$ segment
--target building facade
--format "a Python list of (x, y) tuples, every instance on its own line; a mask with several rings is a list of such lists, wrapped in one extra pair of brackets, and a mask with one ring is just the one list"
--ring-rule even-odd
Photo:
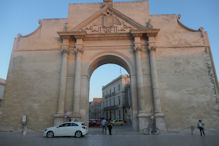
[(3, 99), (5, 86), (6, 82), (5, 80), (0, 78), (0, 103), (2, 99)]
[(129, 122), (131, 121), (131, 113), (130, 109), (131, 105), (130, 100), (131, 99), (130, 96), (129, 88), (130, 84), (130, 77), (127, 75), (122, 75), (112, 81), (106, 85), (102, 87), (102, 96), (103, 94), (102, 107), (103, 115), (105, 119), (118, 120), (123, 120)]
[(126, 2), (112, 2), (112, 0), (105, 0), (101, 3), (69, 4), (68, 17), (59, 19), (44, 19), (39, 21), (40, 25), (35, 31), (26, 36), (18, 35), (14, 42), (7, 78), (4, 96), (0, 106), (0, 130), (20, 130), (22, 126), (21, 119), (25, 114), (27, 117), (27, 127), (33, 130), (37, 130), (63, 123), (65, 114), (73, 120), (84, 121), (88, 121), (89, 117), (89, 86), (90, 78), (95, 69), (104, 64), (110, 63), (119, 65), (126, 69), (130, 76), (131, 108), (132, 127), (136, 130), (141, 130), (149, 125), (150, 117), (153, 113), (156, 119), (156, 126), (162, 130), (174, 130), (181, 129), (197, 123), (197, 120), (202, 119), (205, 121), (207, 129), (219, 129), (219, 91), (217, 78), (207, 33), (201, 28), (197, 30), (189, 28), (181, 23), (180, 19), (180, 15), (171, 14), (165, 15), (151, 15), (149, 12), (149, 0)]
[(96, 119), (100, 120), (102, 118), (101, 115), (101, 108), (102, 98), (93, 98), (93, 101), (91, 102), (89, 102), (89, 119)]

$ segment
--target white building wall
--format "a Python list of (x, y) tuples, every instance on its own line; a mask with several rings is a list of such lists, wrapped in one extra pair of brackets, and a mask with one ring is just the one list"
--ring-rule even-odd
[(103, 109), (104, 110), (103, 113), (108, 113), (103, 115), (108, 115), (104, 118), (110, 118), (113, 120), (115, 119), (120, 120), (118, 119), (123, 120), (123, 114), (124, 116), (123, 110), (125, 101), (125, 86), (130, 83), (130, 80), (128, 76), (126, 75), (122, 75), (106, 85), (102, 88), (103, 96), (103, 100), (104, 104)]

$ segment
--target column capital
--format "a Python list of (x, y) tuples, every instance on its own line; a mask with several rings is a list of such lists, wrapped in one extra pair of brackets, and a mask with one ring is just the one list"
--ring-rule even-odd
[(62, 45), (60, 49), (61, 53), (64, 54), (66, 53), (67, 55), (69, 52), (69, 47), (66, 45)]
[(157, 45), (156, 47), (156, 42), (155, 37), (149, 37), (148, 40), (148, 50), (151, 51), (156, 51)]
[(133, 44), (134, 42), (134, 48), (133, 46), (134, 52), (143, 51), (143, 49), (142, 49), (144, 44), (142, 44), (140, 36), (136, 36), (135, 35), (134, 40)]
[(82, 48), (73, 47), (71, 50), (74, 55), (75, 53), (75, 55), (79, 53), (83, 53), (84, 51), (84, 49)]
[(150, 51), (156, 51), (157, 47), (156, 49), (156, 46), (149, 46), (148, 49)]
[(141, 46), (134, 46), (134, 52), (142, 51), (143, 50)]

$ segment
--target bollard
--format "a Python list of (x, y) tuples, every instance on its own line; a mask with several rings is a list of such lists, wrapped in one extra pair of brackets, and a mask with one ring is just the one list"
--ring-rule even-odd
[(194, 135), (195, 126), (192, 125), (190, 128), (191, 130), (191, 135)]
[(22, 124), (22, 134), (25, 135), (26, 135), (27, 131), (27, 116), (25, 115), (22, 116), (22, 122), (21, 120)]

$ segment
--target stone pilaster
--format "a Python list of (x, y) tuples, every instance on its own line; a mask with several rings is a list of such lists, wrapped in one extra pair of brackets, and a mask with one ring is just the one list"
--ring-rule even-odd
[(132, 105), (132, 125), (135, 130), (138, 130), (139, 129), (138, 124), (139, 123), (138, 120), (137, 115), (138, 117), (138, 110), (137, 95), (136, 81), (136, 77), (135, 75), (131, 75), (131, 89)]
[(55, 116), (53, 117), (55, 118), (54, 121), (54, 125), (57, 125), (63, 122), (64, 120), (64, 108), (66, 107), (64, 107), (66, 91), (66, 85), (67, 69), (67, 61), (69, 49), (69, 38), (64, 38), (63, 41), (61, 48), (62, 60), (61, 68), (60, 79), (59, 96), (58, 101), (57, 112)]
[(156, 62), (156, 55), (155, 57), (156, 49), (156, 45), (155, 38), (153, 37), (149, 37), (148, 47), (149, 51), (150, 63), (151, 76), (152, 86), (153, 100), (154, 110), (156, 121), (156, 126), (161, 130), (165, 130), (166, 128), (164, 118), (164, 114), (162, 112), (160, 102), (159, 88), (158, 81), (157, 69)]
[(73, 99), (73, 107), (72, 118), (74, 119), (78, 119), (76, 120), (80, 119), (81, 115), (80, 117), (80, 105), (81, 89), (81, 58), (83, 51), (83, 40), (80, 38), (78, 38), (76, 42), (75, 49), (74, 47), (75, 61), (75, 73), (74, 82)]
[(89, 79), (88, 75), (82, 75), (82, 78), (81, 83), (83, 88), (81, 90), (81, 100), (80, 104), (81, 102), (80, 113), (82, 118), (81, 120), (86, 122), (86, 124), (88, 124), (89, 114), (89, 101), (88, 103), (89, 99)]
[(139, 125), (139, 130), (141, 130), (148, 126), (148, 116), (145, 111), (144, 104), (145, 102), (143, 84), (144, 86), (143, 79), (143, 73), (141, 59), (141, 53), (143, 49), (142, 48), (142, 44), (140, 38), (140, 36), (136, 35), (138, 36), (134, 36), (134, 48), (136, 60), (136, 73), (137, 85), (138, 107), (138, 116), (137, 114)]

